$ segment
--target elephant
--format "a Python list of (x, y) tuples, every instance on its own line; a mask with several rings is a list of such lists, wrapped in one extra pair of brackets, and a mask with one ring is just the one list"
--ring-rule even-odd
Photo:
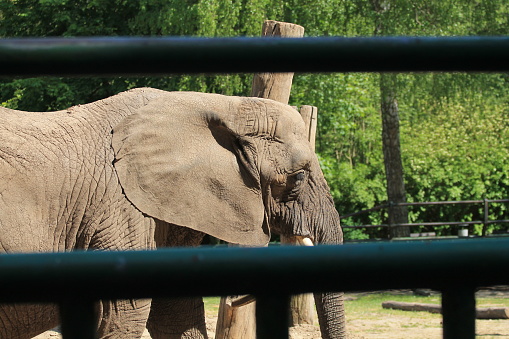
[[(24, 112), (0, 107), (0, 253), (33, 252), (58, 252), (76, 250), (124, 250), (153, 249), (172, 246), (198, 246), (206, 234), (233, 244), (262, 247), (268, 243), (271, 233), (309, 238), (316, 244), (341, 244), (343, 238), (338, 214), (316, 156), (311, 147), (300, 115), (290, 106), (266, 99), (188, 92), (170, 92), (148, 88), (137, 88), (94, 102), (55, 112)], [(96, 306), (98, 314), (97, 335), (101, 338), (140, 338), (146, 326), (154, 338), (207, 338), (202, 298), (155, 299), (99, 301)], [(29, 338), (58, 325), (58, 309), (55, 305), (32, 304), (0, 305), (0, 338)], [(323, 338), (342, 338), (345, 334), (342, 293), (331, 292), (315, 294)]]

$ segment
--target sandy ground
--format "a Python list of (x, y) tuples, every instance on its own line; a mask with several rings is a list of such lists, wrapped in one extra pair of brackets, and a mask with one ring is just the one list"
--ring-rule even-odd
[[(390, 339), (429, 339), (442, 338), (442, 326), (440, 318), (428, 319), (424, 321), (420, 318), (411, 317), (413, 312), (407, 312), (410, 314), (397, 315), (393, 315), (379, 319), (349, 319), (347, 314), (347, 327), (349, 339), (368, 339), (375, 338), (379, 339), (383, 338)], [(504, 338), (509, 339), (509, 320), (476, 320), (476, 337), (481, 338)], [(317, 325), (303, 325), (290, 329), (290, 339), (321, 339), (320, 332)], [(207, 318), (207, 329), (209, 338), (214, 338), (217, 317), (209, 315)], [(509, 290), (505, 291), (488, 290), (481, 292), (485, 296), (509, 298)], [(61, 335), (56, 331), (48, 331), (34, 338), (35, 339), (60, 339)], [(141, 339), (150, 339), (150, 334), (146, 331)]]
[[(321, 339), (320, 332), (318, 327), (313, 325), (305, 325), (293, 328), (292, 327), (290, 337), (293, 339)], [(33, 338), (34, 339), (61, 339), (62, 337), (57, 329), (50, 331), (48, 331), (40, 335)], [(214, 338), (215, 334), (215, 329), (217, 318), (213, 317), (207, 318), (207, 330), (209, 338)], [(141, 339), (151, 339), (150, 335), (146, 329)], [(350, 338), (361, 338), (363, 337), (354, 336)]]
[[(442, 330), (440, 320), (436, 320), (430, 321), (425, 325), (420, 322), (410, 322), (406, 319), (402, 317), (401, 319), (394, 318), (386, 319), (356, 320), (348, 322), (349, 339), (367, 339), (376, 338), (399, 339), (409, 338), (410, 339), (434, 339), (442, 338)], [(509, 320), (481, 320), (477, 322), (476, 337), (483, 338), (509, 338)], [(321, 339), (320, 332), (317, 326), (311, 325), (303, 325), (291, 329), (291, 339)], [(62, 338), (58, 332), (54, 331), (48, 331), (34, 338), (35, 339), (58, 339)], [(207, 323), (209, 338), (214, 338), (215, 318), (208, 318)], [(141, 339), (151, 339), (147, 330)]]

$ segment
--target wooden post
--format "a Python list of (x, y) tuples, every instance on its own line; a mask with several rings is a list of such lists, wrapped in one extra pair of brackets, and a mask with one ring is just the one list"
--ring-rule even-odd
[[(255, 315), (256, 309), (256, 302), (253, 302), (252, 296), (249, 295), (245, 296), (221, 296), (218, 314), (218, 319), (216, 325), (215, 339), (235, 339), (239, 338), (252, 339), (256, 339), (256, 319)], [(233, 247), (237, 245), (229, 245)]]
[(300, 113), (306, 125), (306, 129), (308, 130), (308, 139), (311, 144), (313, 149), (315, 149), (316, 140), (317, 118), (317, 107), (304, 105), (300, 109)]
[(230, 339), (241, 338), (252, 339), (256, 338), (256, 328), (254, 312), (255, 312), (255, 303), (250, 304), (238, 307), (232, 305), (232, 299), (228, 297), (221, 297), (215, 335), (215, 339), (232, 338)]
[[(316, 321), (317, 317), (316, 315), (314, 298), (311, 293), (303, 294), (291, 296), (290, 307), (290, 326), (294, 326), (306, 324), (313, 325)], [(305, 123), (306, 129), (308, 132), (308, 139), (315, 150), (315, 143), (317, 123), (317, 107), (305, 105), (300, 108), (300, 113)], [(295, 238), (282, 236), (280, 241), (285, 244), (299, 245), (298, 241)]]
[[(293, 77), (293, 73), (259, 73), (254, 75), (251, 95), (258, 97), (270, 99), (288, 104), (290, 95)], [(291, 297), (290, 325), (293, 326), (301, 324), (313, 324), (315, 320), (314, 301), (312, 294), (300, 294)], [(262, 36), (267, 37), (303, 37), (304, 33), (304, 27), (295, 24), (273, 21), (265, 21), (262, 30)], [(316, 131), (316, 112), (318, 111), (311, 106), (303, 106), (300, 111), (309, 132), (308, 136), (314, 147)], [(297, 245), (296, 240), (290, 237), (281, 236), (281, 243), (289, 245)]]
[[(290, 95), (293, 77), (293, 73), (259, 73), (254, 75), (251, 95), (254, 96), (270, 99), (288, 104)], [(311, 293), (292, 296), (290, 305), (290, 325), (293, 326), (301, 324), (313, 324), (315, 321), (314, 299)], [(262, 36), (267, 37), (302, 37), (304, 34), (304, 28), (298, 25), (274, 21), (266, 21), (263, 26), (262, 31)], [(303, 106), (300, 111), (309, 132), (308, 137), (314, 148), (316, 131), (316, 108), (309, 106)], [(298, 245), (296, 239), (289, 237), (281, 236), (281, 243), (289, 245)]]
[[(260, 73), (255, 75), (253, 79), (252, 96), (266, 98), (288, 104), (290, 95), (293, 77), (293, 73)], [(315, 320), (314, 299), (311, 293), (292, 296), (291, 300), (290, 325), (295, 326), (301, 324), (314, 324)], [(261, 32), (263, 36), (300, 37), (304, 36), (304, 28), (298, 25), (273, 21), (266, 21)], [(316, 131), (316, 118), (317, 108), (310, 106), (303, 106), (300, 112), (303, 118), (309, 133), (308, 137), (314, 148)], [(281, 236), (281, 243), (289, 245), (298, 245), (296, 240), (290, 237)]]
[[(216, 332), (216, 339), (235, 339), (239, 338), (248, 339), (255, 338), (256, 334), (255, 325), (255, 303), (250, 304), (238, 307), (229, 306), (227, 297), (222, 297), (220, 305), (219, 314)], [(290, 95), (293, 77), (293, 73), (256, 73), (253, 78), (251, 96), (270, 99), (288, 104)], [(269, 20), (264, 22), (262, 29), (262, 37), (302, 37), (304, 34), (304, 27), (294, 24)], [(301, 301), (296, 304), (302, 304)]]
[[(251, 96), (270, 99), (288, 104), (290, 95), (293, 77), (293, 73), (258, 73), (254, 75), (253, 80)], [(262, 29), (262, 37), (303, 37), (304, 33), (304, 27), (294, 24), (269, 20), (264, 22)]]

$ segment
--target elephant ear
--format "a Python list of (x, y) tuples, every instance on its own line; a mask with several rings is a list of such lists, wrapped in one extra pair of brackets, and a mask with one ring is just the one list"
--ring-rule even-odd
[(123, 120), (113, 130), (112, 144), (115, 155), (114, 165), (121, 185), (127, 198), (143, 213), (164, 221), (203, 232), (231, 243), (250, 245), (264, 245), (269, 241), (270, 235), (266, 221), (259, 180), (253, 177), (252, 170), (246, 169), (246, 150), (240, 150), (239, 137), (229, 126), (241, 99), (210, 94), (173, 92), (156, 99)]

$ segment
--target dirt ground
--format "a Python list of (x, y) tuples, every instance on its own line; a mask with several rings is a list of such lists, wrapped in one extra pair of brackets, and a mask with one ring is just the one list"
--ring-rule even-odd
[[(442, 326), (440, 317), (436, 317), (424, 320), (403, 315), (391, 315), (383, 318), (369, 319), (349, 319), (347, 314), (347, 327), (349, 339), (372, 339), (376, 338), (393, 339), (429, 339), (442, 338)], [(476, 320), (476, 337), (481, 338), (504, 338), (509, 339), (509, 320)], [(320, 333), (318, 325), (303, 325), (290, 329), (290, 339), (321, 339)], [(509, 298), (509, 289), (500, 291), (500, 290), (491, 289), (481, 291), (477, 293), (477, 297), (494, 297)], [(207, 315), (207, 329), (209, 338), (214, 338), (217, 316)], [(60, 339), (61, 335), (56, 331), (48, 331), (32, 339)], [(149, 331), (145, 331), (142, 339), (150, 339)], [(346, 294), (345, 297), (350, 297), (355, 298), (359, 294)], [(406, 290), (394, 292), (397, 293), (412, 293)]]
[[(290, 335), (292, 339), (321, 339), (320, 332), (318, 326), (310, 325), (304, 325), (296, 328), (292, 328)], [(215, 329), (217, 317), (207, 317), (207, 326), (208, 338), (213, 339), (215, 335)], [(48, 331), (40, 335), (33, 338), (34, 339), (61, 339), (62, 337), (57, 329), (50, 331)], [(141, 339), (151, 339), (150, 335), (146, 329)], [(352, 336), (352, 339), (362, 338), (364, 337)]]
[[(368, 339), (375, 338), (398, 339), (408, 338), (411, 339), (427, 339), (442, 338), (442, 332), (440, 320), (433, 320), (434, 327), (420, 328), (418, 323), (410, 323), (405, 319), (389, 318), (391, 319), (375, 319), (348, 322), (349, 339)], [(509, 320), (483, 320), (477, 322), (476, 337), (483, 338), (509, 338)], [(297, 327), (291, 328), (290, 335), (290, 339), (321, 339), (319, 328), (314, 325), (303, 325)], [(62, 338), (59, 332), (53, 331), (48, 331), (34, 338), (35, 339), (58, 339)], [(214, 338), (215, 321), (214, 317), (207, 320), (207, 325), (209, 338)], [(142, 339), (150, 339), (149, 331), (145, 331)], [(379, 329), (382, 327), (386, 329), (381, 333)]]

